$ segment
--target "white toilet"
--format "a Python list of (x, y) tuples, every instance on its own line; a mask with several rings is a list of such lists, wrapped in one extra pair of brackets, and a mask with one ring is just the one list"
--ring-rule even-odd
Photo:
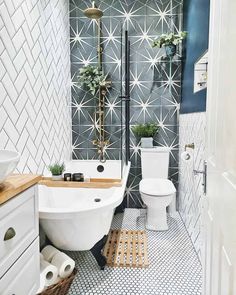
[(149, 230), (161, 231), (168, 230), (167, 217), (167, 208), (169, 205), (169, 214), (176, 212), (176, 191), (175, 187), (171, 181), (166, 178), (168, 178), (169, 160), (169, 149), (164, 147), (155, 147), (153, 148), (141, 148), (141, 156), (142, 178), (139, 188), (142, 200), (147, 207), (147, 213), (146, 228)]

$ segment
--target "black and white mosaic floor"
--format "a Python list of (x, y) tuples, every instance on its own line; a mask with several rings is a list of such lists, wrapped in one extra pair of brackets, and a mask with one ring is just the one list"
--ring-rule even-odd
[[(76, 260), (76, 264), (79, 272), (70, 289), (69, 295), (96, 295), (101, 294), (108, 295), (155, 295), (201, 295), (201, 266), (196, 253), (181, 219), (178, 213), (173, 217), (169, 217), (168, 223), (169, 225), (169, 230), (165, 232), (159, 232), (147, 231), (148, 241), (148, 254), (150, 266), (145, 269), (123, 268), (112, 268), (108, 267), (103, 271), (100, 270), (95, 260), (89, 251), (83, 252), (70, 252), (71, 257)], [(145, 209), (126, 209), (124, 214), (118, 214), (113, 218), (112, 228), (137, 229), (145, 229)]]

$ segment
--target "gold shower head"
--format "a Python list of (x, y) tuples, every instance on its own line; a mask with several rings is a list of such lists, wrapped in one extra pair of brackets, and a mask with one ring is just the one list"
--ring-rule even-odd
[(95, 1), (92, 2), (92, 6), (91, 8), (87, 8), (84, 12), (84, 15), (89, 18), (94, 19), (99, 19), (103, 16), (103, 12), (95, 6)]

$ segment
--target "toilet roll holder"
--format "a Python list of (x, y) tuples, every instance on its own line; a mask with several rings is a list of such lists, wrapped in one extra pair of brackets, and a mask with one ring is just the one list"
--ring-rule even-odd
[(195, 144), (193, 143), (189, 144), (186, 144), (185, 147), (184, 151), (185, 150), (186, 152), (187, 148), (195, 149)]

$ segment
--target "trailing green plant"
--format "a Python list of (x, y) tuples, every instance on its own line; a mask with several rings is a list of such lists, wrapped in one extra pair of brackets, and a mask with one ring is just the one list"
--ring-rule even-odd
[(157, 132), (158, 132), (159, 128), (159, 126), (155, 123), (146, 123), (144, 124), (138, 124), (134, 126), (131, 128), (135, 136), (139, 138), (146, 137), (154, 137)]
[(60, 175), (65, 171), (65, 167), (64, 163), (60, 164), (58, 162), (52, 165), (49, 165), (48, 168), (51, 173), (56, 176), (56, 175)]
[(157, 47), (162, 48), (162, 46), (176, 45), (182, 42), (182, 40), (186, 38), (187, 36), (187, 32), (185, 31), (181, 31), (177, 34), (172, 33), (168, 34), (163, 34), (159, 37), (153, 41), (152, 47)]
[(81, 85), (86, 87), (90, 91), (92, 95), (95, 95), (99, 88), (100, 87), (106, 87), (106, 78), (107, 78), (103, 73), (97, 66), (87, 65), (89, 66), (85, 66), (79, 70), (79, 76), (78, 74), (79, 81), (81, 84)]

